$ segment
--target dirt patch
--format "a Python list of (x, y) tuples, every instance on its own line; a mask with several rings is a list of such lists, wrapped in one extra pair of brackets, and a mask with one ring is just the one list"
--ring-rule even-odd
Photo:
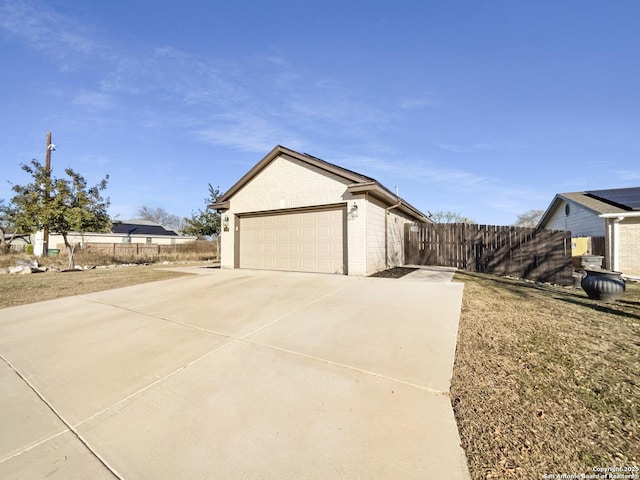
[(393, 278), (400, 278), (404, 276), (417, 270), (417, 268), (405, 267), (395, 267), (393, 268), (378, 272), (374, 274), (370, 275), (370, 277)]
[(453, 280), (465, 283), (451, 393), (452, 403), (473, 479), (539, 479), (546, 475), (590, 475), (595, 467), (634, 466), (640, 465), (640, 285), (629, 283), (625, 294), (616, 303), (606, 304), (589, 299), (581, 289), (538, 284), (487, 275), (458, 272)]

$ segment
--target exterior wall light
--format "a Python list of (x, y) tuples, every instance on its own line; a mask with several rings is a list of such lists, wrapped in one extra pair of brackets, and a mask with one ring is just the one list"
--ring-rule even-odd
[(349, 211), (349, 217), (353, 219), (358, 217), (358, 207), (356, 203), (354, 202), (350, 210)]

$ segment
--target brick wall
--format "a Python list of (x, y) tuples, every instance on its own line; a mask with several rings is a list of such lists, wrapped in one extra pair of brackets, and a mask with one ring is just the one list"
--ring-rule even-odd
[[(385, 268), (385, 229), (384, 212), (386, 205), (363, 194), (353, 195), (347, 193), (349, 181), (298, 160), (280, 156), (268, 165), (239, 191), (235, 195), (230, 202), (230, 209), (223, 214), (223, 218), (229, 217), (228, 231), (222, 231), (222, 268), (233, 268), (235, 263), (235, 234), (236, 220), (235, 215), (244, 213), (325, 205), (347, 202), (346, 242), (347, 252), (347, 274), (352, 275), (368, 275)], [(412, 222), (397, 211), (391, 210), (388, 216), (388, 254), (390, 266), (402, 265), (404, 257), (404, 224)], [(350, 213), (353, 205), (357, 205), (357, 215)]]
[[(235, 215), (241, 213), (305, 207), (339, 203), (354, 199), (352, 195), (346, 192), (349, 181), (294, 159), (290, 159), (280, 156), (268, 165), (256, 176), (234, 195), (230, 203), (230, 209), (222, 215), (229, 217), (229, 230), (222, 232), (222, 251), (221, 264), (223, 268), (233, 268), (235, 257)], [(359, 253), (356, 247), (359, 235), (364, 235), (364, 225), (361, 225), (362, 214), (353, 220), (347, 219), (347, 234), (350, 240), (348, 244), (349, 250), (347, 254), (349, 272), (361, 272), (364, 261), (359, 258)], [(364, 212), (364, 203), (358, 207), (360, 212)]]
[(291, 208), (329, 204), (347, 200), (345, 193), (349, 182), (331, 174), (299, 161), (278, 157), (239, 191), (234, 196), (231, 203), (234, 213)]
[(630, 217), (619, 223), (619, 250), (618, 254), (619, 266), (619, 270), (627, 275), (640, 276), (640, 218), (636, 217)]
[[(371, 274), (384, 269), (388, 266), (391, 267), (399, 266), (404, 264), (404, 225), (408, 223), (414, 223), (414, 221), (406, 217), (395, 209), (389, 211), (387, 215), (387, 234), (385, 239), (385, 210), (388, 206), (374, 199), (370, 199), (367, 208), (367, 236), (366, 241), (367, 263), (367, 274)], [(385, 262), (385, 241), (387, 242), (387, 248), (386, 250), (387, 258)]]

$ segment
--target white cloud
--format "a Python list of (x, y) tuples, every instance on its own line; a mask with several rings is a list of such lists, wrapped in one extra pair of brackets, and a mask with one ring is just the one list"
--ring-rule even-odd
[(440, 106), (441, 104), (436, 93), (432, 92), (428, 92), (411, 97), (407, 97), (401, 100), (399, 104), (399, 107), (404, 110), (408, 110), (415, 109)]
[(116, 105), (114, 97), (104, 93), (83, 91), (78, 94), (75, 97), (72, 101), (73, 104), (82, 106), (97, 110), (112, 110)]
[(454, 153), (468, 153), (482, 151), (498, 151), (511, 150), (523, 148), (522, 146), (514, 142), (506, 141), (502, 142), (497, 142), (477, 143), (466, 145), (443, 143), (435, 143), (436, 147), (442, 150)]
[(474, 150), (470, 147), (466, 146), (449, 144), (441, 143), (437, 143), (436, 145), (439, 149), (455, 153), (468, 153)]
[[(53, 55), (63, 68), (82, 68), (92, 75), (94, 86), (86, 84), (80, 93), (64, 89), (72, 104), (89, 108), (94, 114), (107, 115), (118, 106), (125, 105), (133, 112), (142, 111), (142, 125), (158, 126), (157, 118), (169, 118), (184, 131), (176, 134), (190, 134), (199, 141), (254, 151), (270, 149), (278, 142), (293, 147), (304, 143), (301, 138), (375, 143), (385, 130), (393, 127), (387, 108), (363, 98), (360, 91), (328, 76), (318, 78), (317, 73), (291, 64), (281, 52), (256, 53), (244, 58), (230, 59), (207, 57), (180, 50), (170, 45), (152, 45), (124, 44), (115, 39), (100, 38), (86, 25), (71, 17), (66, 17), (41, 4), (4, 0), (0, 25), (33, 48)], [(431, 93), (405, 101), (405, 106), (413, 108), (431, 102)]]
[[(620, 170), (615, 168), (610, 170), (612, 174), (611, 177), (613, 179), (611, 182), (614, 186), (610, 188), (621, 188), (634, 186), (635, 187), (640, 179), (640, 170), (630, 170), (624, 169)], [(631, 185), (632, 182), (635, 185)], [(616, 186), (620, 184), (620, 187)], [(609, 188), (605, 186), (604, 188)]]
[(68, 70), (76, 68), (81, 58), (86, 59), (95, 54), (103, 47), (92, 36), (86, 26), (68, 17), (59, 14), (45, 4), (33, 2), (26, 2), (18, 0), (4, 0), (0, 5), (0, 26), (11, 34), (24, 40), (32, 48), (47, 53), (47, 58), (57, 61), (61, 69)]
[(429, 183), (434, 182), (445, 185), (454, 185), (456, 189), (467, 190), (481, 187), (486, 188), (491, 187), (494, 181), (488, 177), (481, 176), (463, 170), (452, 168), (445, 168), (434, 163), (416, 160), (397, 161), (377, 158), (376, 157), (345, 157), (342, 161), (344, 165), (350, 165), (356, 170), (362, 170), (362, 174), (375, 176), (373, 172), (379, 172), (387, 176), (408, 179), (414, 181)]
[(277, 144), (283, 144), (295, 149), (302, 143), (280, 126), (265, 116), (252, 113), (242, 111), (222, 115), (205, 128), (193, 131), (193, 135), (199, 140), (216, 145), (222, 145), (244, 151), (261, 153), (263, 154), (269, 151)]

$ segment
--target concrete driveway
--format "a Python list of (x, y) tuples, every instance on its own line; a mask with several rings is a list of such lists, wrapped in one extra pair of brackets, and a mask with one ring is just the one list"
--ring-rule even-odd
[(198, 268), (194, 276), (0, 310), (0, 479), (127, 479), (380, 479), (469, 478), (448, 396), (463, 284), (343, 276), (211, 269)]

